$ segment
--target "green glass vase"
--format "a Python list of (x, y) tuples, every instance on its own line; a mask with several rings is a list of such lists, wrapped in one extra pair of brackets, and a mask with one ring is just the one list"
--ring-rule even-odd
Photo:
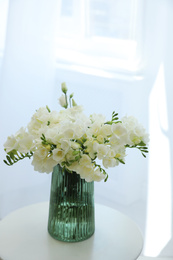
[(70, 173), (64, 168), (58, 165), (53, 168), (52, 176), (49, 211), (48, 228), (49, 234), (54, 238), (61, 241), (68, 242), (76, 242), (85, 240), (92, 236), (94, 232), (95, 228), (94, 200), (94, 182), (87, 182), (83, 179), (80, 178), (80, 175), (74, 172)]

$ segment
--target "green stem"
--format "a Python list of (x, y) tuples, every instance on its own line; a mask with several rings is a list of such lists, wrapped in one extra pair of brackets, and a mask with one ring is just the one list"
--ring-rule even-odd
[(66, 92), (65, 94), (66, 106), (65, 108), (67, 109), (68, 107), (67, 96)]

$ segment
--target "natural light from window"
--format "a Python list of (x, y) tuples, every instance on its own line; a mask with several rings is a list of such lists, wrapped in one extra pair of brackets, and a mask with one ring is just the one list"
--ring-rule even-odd
[(57, 62), (63, 66), (70, 66), (71, 69), (84, 66), (86, 71), (88, 67), (91, 73), (91, 68), (112, 71), (118, 70), (136, 71), (140, 60), (141, 36), (142, 10), (141, 1), (133, 0), (79, 0), (59, 0), (58, 2), (57, 29), (56, 45), (57, 49), (56, 53), (57, 57)]
[(171, 238), (172, 222), (172, 206), (171, 195), (172, 191), (171, 182), (171, 168), (170, 147), (169, 140), (167, 136), (169, 125), (167, 113), (167, 106), (166, 93), (164, 73), (164, 65), (161, 63), (155, 83), (150, 96), (150, 152), (149, 173), (148, 177), (149, 181), (148, 186), (147, 221), (146, 230), (146, 239), (145, 254), (154, 257), (158, 256), (167, 244)]

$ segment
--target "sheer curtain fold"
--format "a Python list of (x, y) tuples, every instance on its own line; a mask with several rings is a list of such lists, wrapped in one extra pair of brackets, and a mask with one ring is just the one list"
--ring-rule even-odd
[[(3, 144), (6, 140), (7, 136), (13, 134), (21, 127), (26, 125), (37, 108), (52, 103), (55, 82), (54, 78), (55, 62), (54, 48), (55, 46), (55, 32), (57, 5), (57, 0), (41, 0), (43, 1), (28, 0), (24, 1), (20, 0), (9, 0), (9, 6), (6, 33), (6, 39), (2, 65), (0, 88), (0, 103), (1, 129), (1, 147), (0, 151), (2, 160), (5, 156), (3, 149)], [(49, 183), (49, 178), (46, 174), (42, 176), (34, 173), (33, 169), (30, 165), (30, 161), (22, 165), (15, 165), (13, 169), (3, 164), (1, 159), (0, 186), (0, 219), (10, 211), (27, 203), (31, 203), (40, 200), (47, 199), (47, 193), (42, 191), (48, 191)]]

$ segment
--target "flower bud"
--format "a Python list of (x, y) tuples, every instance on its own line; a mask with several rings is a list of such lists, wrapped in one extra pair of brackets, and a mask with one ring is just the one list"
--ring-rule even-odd
[(64, 94), (66, 94), (68, 89), (67, 88), (66, 83), (64, 81), (61, 85), (61, 89)]
[(78, 105), (76, 103), (74, 100), (75, 99), (72, 99), (72, 105), (73, 107)]
[(59, 103), (62, 107), (67, 108), (68, 104), (66, 101), (66, 99), (64, 95), (62, 93), (62, 96), (58, 99), (59, 101)]

